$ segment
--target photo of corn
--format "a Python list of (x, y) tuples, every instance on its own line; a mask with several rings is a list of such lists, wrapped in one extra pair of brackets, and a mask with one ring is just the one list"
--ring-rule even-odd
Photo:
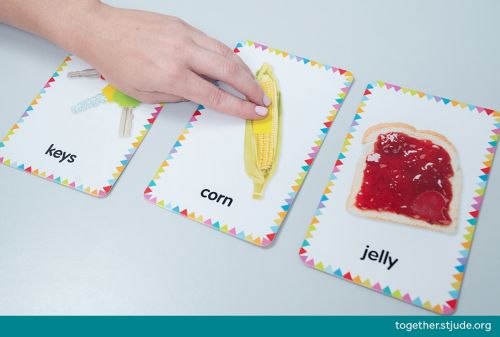
[(244, 160), (246, 172), (253, 182), (253, 199), (262, 199), (266, 185), (276, 170), (279, 157), (280, 143), (280, 124), (281, 114), (280, 93), (278, 83), (270, 64), (264, 63), (256, 73), (256, 78), (263, 89), (265, 94), (271, 99), (271, 103), (268, 108), (268, 115), (264, 118), (260, 120), (246, 121), (244, 145)]

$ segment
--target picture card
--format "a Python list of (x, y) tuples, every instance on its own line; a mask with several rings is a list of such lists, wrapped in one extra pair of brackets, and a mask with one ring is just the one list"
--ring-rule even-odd
[(143, 104), (122, 93), (109, 84), (84, 61), (74, 56), (68, 56), (52, 76), (0, 143), (0, 163), (97, 197), (107, 196), (152, 125), (163, 106)]
[(273, 241), (293, 202), (351, 85), (353, 78), (350, 72), (249, 41), (238, 43), (234, 50), (255, 73), (258, 69), (257, 78), (269, 88), (272, 101), (268, 117), (256, 123), (200, 107), (195, 112), (145, 191), (145, 198), (154, 204), (228, 234), (259, 246), (267, 246)]
[(500, 117), (499, 112), (383, 82), (377, 82), (367, 87), (352, 124), (300, 251), (300, 256), (306, 265), (406, 302), (442, 314), (450, 314), (455, 311), (465, 269), (500, 131), (499, 127)]

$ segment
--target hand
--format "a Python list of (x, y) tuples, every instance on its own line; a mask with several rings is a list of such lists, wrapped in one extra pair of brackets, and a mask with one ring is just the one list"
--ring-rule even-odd
[[(192, 100), (209, 108), (248, 119), (258, 119), (266, 115), (270, 99), (266, 97), (249, 68), (225, 45), (175, 17), (135, 10), (119, 9), (105, 5), (96, 0), (80, 0), (76, 1), (56, 0), (45, 1), (33, 0), (1, 0), (0, 5), (0, 21), (40, 35), (50, 40), (84, 59), (99, 71), (118, 89), (137, 99), (148, 103), (171, 102), (187, 99)], [(226, 82), (246, 96), (249, 101), (240, 99), (221, 90), (211, 83), (207, 78)]]
[[(258, 119), (266, 115), (270, 99), (266, 96), (249, 68), (230, 48), (179, 19), (175, 17), (135, 10), (118, 9), (99, 3), (87, 10), (86, 16), (90, 14), (91, 22), (80, 21), (73, 30), (71, 42), (65, 43), (76, 55), (80, 56), (93, 66), (108, 80), (120, 90), (137, 99), (147, 103), (174, 102), (186, 99), (194, 101), (209, 108), (248, 119)], [(249, 101), (238, 98), (220, 89), (206, 78), (225, 82), (245, 95)]]

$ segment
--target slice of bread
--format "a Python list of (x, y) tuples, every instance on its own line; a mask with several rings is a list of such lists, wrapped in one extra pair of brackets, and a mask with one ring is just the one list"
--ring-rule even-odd
[[(350, 194), (347, 200), (346, 208), (351, 214), (369, 218), (414, 226), (449, 233), (455, 233), (458, 225), (458, 214), (462, 180), (457, 151), (453, 144), (446, 138), (442, 135), (433, 131), (423, 130), (418, 130), (409, 124), (399, 123), (382, 123), (371, 127), (365, 131), (362, 139), (362, 143), (364, 147), (362, 155), (357, 164), (352, 186)], [(366, 157), (374, 151), (374, 145), (379, 135), (388, 132), (401, 132), (409, 136), (422, 140), (429, 140), (445, 149), (448, 153), (451, 159), (451, 164), (454, 174), (450, 179), (452, 190), (452, 199), (449, 205), (449, 213), (451, 220), (450, 225), (436, 225), (420, 219), (416, 219), (408, 216), (391, 212), (371, 210), (364, 210), (357, 208), (355, 203), (356, 197), (361, 188), (364, 172), (366, 165)]]

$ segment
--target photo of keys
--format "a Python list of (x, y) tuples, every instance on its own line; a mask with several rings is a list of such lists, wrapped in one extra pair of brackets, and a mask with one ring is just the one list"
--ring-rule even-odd
[[(122, 108), (119, 129), (119, 137), (130, 137), (131, 135), (133, 116), (133, 109), (139, 106), (141, 102), (123, 93), (109, 84), (102, 89), (100, 93), (76, 104), (71, 107), (71, 111), (74, 113), (78, 113), (95, 107), (104, 103), (116, 103)], [(103, 78), (95, 69), (84, 69), (86, 70), (70, 72), (68, 74), (68, 78)]]
[(89, 78), (98, 78), (102, 76), (97, 71), (96, 69), (85, 69), (85, 70), (69, 72), (68, 74), (68, 78), (80, 78), (84, 77)]

